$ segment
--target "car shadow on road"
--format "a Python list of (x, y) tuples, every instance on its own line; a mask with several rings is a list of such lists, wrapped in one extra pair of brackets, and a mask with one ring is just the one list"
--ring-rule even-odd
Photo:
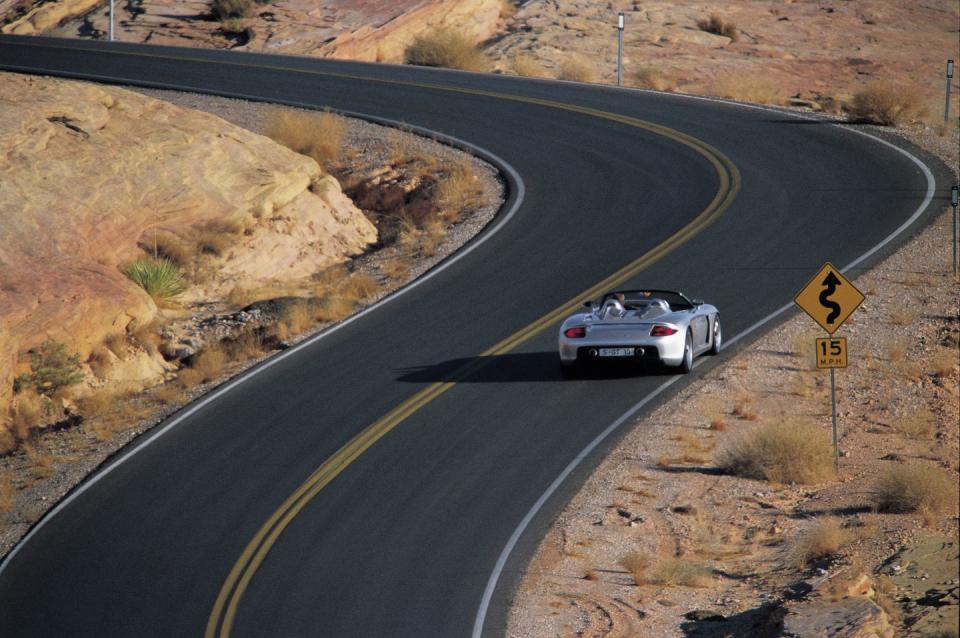
[(600, 379), (613, 379), (672, 374), (669, 370), (653, 367), (645, 368), (638, 364), (626, 365), (612, 365), (581, 370), (574, 379), (567, 379), (562, 375), (558, 356), (555, 351), (544, 352), (518, 353), (457, 358), (430, 365), (418, 366), (399, 369), (399, 381), (413, 383), (447, 382), (466, 383), (493, 383), (563, 381), (573, 382)]

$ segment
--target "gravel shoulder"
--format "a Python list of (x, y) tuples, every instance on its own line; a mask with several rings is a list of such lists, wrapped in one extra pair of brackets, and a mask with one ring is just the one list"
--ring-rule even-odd
[[(958, 484), (960, 409), (958, 394), (960, 284), (951, 273), (950, 243), (951, 214), (948, 208), (894, 254), (854, 281), (868, 298), (839, 332), (849, 340), (850, 367), (837, 373), (841, 466), (839, 479), (815, 485), (781, 485), (718, 473), (714, 455), (734, 438), (764, 423), (807, 421), (831, 430), (829, 372), (815, 369), (813, 342), (821, 333), (815, 323), (800, 312), (698, 379), (651, 413), (635, 420), (614, 450), (597, 467), (555, 521), (527, 567), (509, 615), (507, 635), (513, 638), (560, 636), (779, 636), (777, 613), (810, 632), (790, 635), (854, 635), (853, 626), (884, 636), (920, 636), (958, 630), (960, 572), (956, 490), (949, 498), (954, 507), (938, 515), (877, 513), (871, 499), (880, 476), (893, 465), (917, 462), (946, 471), (954, 488)], [(844, 544), (835, 554), (812, 564), (797, 564), (797, 551), (814, 524), (829, 517), (841, 523)], [(894, 132), (957, 167), (957, 136), (939, 136), (921, 126)], [(818, 621), (846, 613), (837, 606), (861, 600), (854, 584), (862, 573), (872, 585), (866, 614), (824, 634), (814, 633)], [(625, 565), (630, 554), (643, 556), (650, 572), (669, 564), (704, 578), (636, 578)]]

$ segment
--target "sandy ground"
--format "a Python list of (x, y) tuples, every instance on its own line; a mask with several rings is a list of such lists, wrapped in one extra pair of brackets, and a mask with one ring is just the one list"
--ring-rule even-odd
[[(829, 371), (814, 369), (813, 340), (823, 332), (803, 313), (778, 326), (718, 368), (709, 371), (655, 411), (636, 420), (614, 451), (601, 463), (557, 519), (529, 565), (511, 610), (508, 635), (513, 638), (560, 636), (763, 636), (757, 623), (767, 608), (807, 585), (819, 587), (865, 573), (875, 581), (893, 578), (899, 617), (889, 620), (897, 635), (920, 636), (936, 630), (958, 631), (959, 542), (956, 509), (931, 517), (877, 513), (870, 501), (879, 476), (894, 463), (921, 462), (946, 471), (955, 487), (958, 480), (960, 286), (950, 273), (950, 215), (947, 211), (897, 253), (854, 282), (867, 299), (837, 334), (848, 339), (851, 367), (837, 371), (841, 469), (837, 480), (814, 485), (780, 485), (719, 474), (714, 457), (734, 436), (764, 423), (796, 420), (819, 424), (827, 437), (831, 421)], [(655, 568), (673, 560), (702, 569), (705, 580), (697, 586), (645, 583), (639, 586), (621, 561), (630, 553), (645, 554)], [(799, 567), (794, 558), (802, 535), (823, 517), (836, 517), (844, 528), (845, 543), (836, 557)], [(909, 136), (957, 167), (956, 142), (914, 129)], [(826, 612), (814, 607), (813, 616), (822, 620)], [(712, 614), (723, 619), (701, 620)]]

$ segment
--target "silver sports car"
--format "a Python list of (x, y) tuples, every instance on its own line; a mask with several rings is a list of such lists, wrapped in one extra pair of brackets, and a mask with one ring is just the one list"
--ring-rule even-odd
[(664, 364), (685, 373), (692, 369), (694, 357), (705, 352), (712, 354), (719, 352), (722, 340), (721, 325), (717, 308), (698, 300), (690, 300), (680, 292), (659, 290), (609, 292), (598, 302), (588, 302), (584, 304), (588, 310), (570, 316), (562, 323), (559, 333), (559, 350), (561, 365), (566, 375), (572, 373), (585, 364), (615, 361)]

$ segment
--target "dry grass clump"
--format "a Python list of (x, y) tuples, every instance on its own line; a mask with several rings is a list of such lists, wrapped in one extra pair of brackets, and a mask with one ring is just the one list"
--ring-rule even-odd
[(318, 302), (317, 306), (314, 312), (318, 321), (323, 322), (331, 322), (338, 321), (350, 315), (354, 308), (354, 304), (339, 296), (331, 296)]
[(649, 582), (660, 585), (669, 586), (702, 587), (707, 587), (711, 584), (712, 576), (712, 570), (707, 566), (690, 561), (682, 557), (672, 557), (659, 562), (656, 568), (650, 576)]
[(211, 7), (211, 11), (214, 17), (221, 20), (246, 17), (252, 13), (254, 6), (252, 0), (213, 0)]
[(228, 361), (227, 354), (222, 347), (212, 346), (207, 348), (194, 358), (190, 366), (181, 370), (178, 374), (178, 380), (183, 387), (188, 388), (214, 380), (222, 375)]
[(792, 561), (797, 567), (801, 568), (813, 562), (836, 556), (848, 539), (847, 532), (842, 528), (841, 521), (835, 517), (826, 517), (816, 521), (801, 534), (791, 551)]
[(896, 419), (892, 424), (895, 429), (905, 436), (911, 439), (931, 439), (936, 428), (936, 416), (929, 409), (921, 409), (912, 414), (905, 415)]
[(163, 404), (171, 404), (179, 402), (184, 396), (182, 389), (174, 384), (170, 383), (166, 383), (156, 388), (153, 392), (153, 398)]
[(945, 511), (955, 500), (955, 485), (953, 480), (943, 471), (933, 466), (916, 462), (889, 467), (880, 478), (874, 490), (873, 501), (879, 512), (902, 513), (922, 511), (936, 514)]
[(957, 365), (960, 360), (960, 353), (955, 349), (943, 350), (938, 351), (931, 359), (930, 366), (934, 377), (943, 378), (951, 376), (954, 372)]
[(636, 585), (641, 586), (647, 582), (647, 571), (650, 567), (652, 562), (648, 554), (638, 552), (634, 552), (626, 555), (619, 561), (621, 566), (625, 568), (632, 576)]
[(408, 46), (404, 53), (405, 63), (419, 66), (442, 67), (479, 72), (484, 72), (490, 70), (490, 62), (486, 55), (469, 39), (458, 32), (448, 29), (435, 29), (415, 37), (413, 43)]
[(95, 391), (79, 400), (78, 405), (80, 412), (84, 417), (89, 418), (106, 413), (115, 406), (119, 397), (117, 391), (108, 388), (105, 388)]
[(540, 62), (530, 54), (521, 53), (514, 56), (510, 63), (513, 70), (517, 75), (525, 77), (546, 77), (546, 70)]
[(750, 431), (731, 437), (716, 455), (717, 466), (732, 475), (778, 483), (815, 483), (828, 479), (833, 475), (832, 450), (829, 437), (825, 431), (809, 422), (796, 420), (762, 425)]
[(597, 70), (595, 66), (586, 60), (580, 57), (575, 56), (566, 58), (561, 64), (558, 78), (562, 80), (581, 82), (597, 82), (598, 78)]
[(407, 279), (410, 274), (410, 267), (408, 262), (402, 259), (394, 258), (381, 264), (381, 272), (389, 279), (395, 281), (401, 281)]
[(878, 81), (855, 93), (848, 107), (850, 121), (888, 126), (895, 126), (904, 121), (921, 117), (923, 113), (923, 105), (916, 91), (906, 87), (898, 86), (888, 81)]
[(0, 423), (0, 456), (4, 456), (9, 454), (17, 449), (18, 442), (16, 436), (10, 429), (10, 424)]
[(718, 78), (711, 84), (710, 92), (721, 97), (744, 102), (775, 105), (782, 104), (785, 100), (785, 91), (765, 78), (743, 74), (730, 74)]
[(914, 324), (920, 317), (920, 313), (915, 307), (897, 307), (890, 311), (888, 316), (891, 324), (899, 326)]
[(641, 88), (650, 89), (658, 91), (673, 91), (676, 87), (675, 83), (671, 80), (660, 70), (654, 67), (645, 66), (635, 70), (632, 74), (632, 85)]
[(697, 26), (700, 30), (717, 35), (728, 37), (733, 43), (739, 40), (739, 32), (736, 24), (723, 18), (720, 14), (712, 13), (708, 18), (697, 20)]
[(376, 293), (379, 287), (377, 280), (370, 276), (362, 273), (356, 273), (349, 277), (339, 290), (340, 294), (345, 301), (352, 302), (359, 302), (364, 301)]
[(439, 210), (440, 218), (447, 222), (453, 222), (459, 220), (462, 215), (470, 209), (480, 205), (483, 193), (481, 184), (474, 173), (472, 165), (467, 160), (453, 164), (447, 167), (436, 188), (434, 201)]
[(19, 392), (14, 401), (11, 411), (12, 423), (12, 433), (21, 441), (29, 438), (33, 429), (43, 426), (53, 418), (53, 404), (51, 400), (31, 389)]
[(323, 167), (327, 168), (341, 155), (348, 124), (346, 119), (339, 115), (329, 112), (311, 112), (288, 109), (278, 109), (272, 113), (266, 125), (266, 136), (296, 152), (312, 157)]

